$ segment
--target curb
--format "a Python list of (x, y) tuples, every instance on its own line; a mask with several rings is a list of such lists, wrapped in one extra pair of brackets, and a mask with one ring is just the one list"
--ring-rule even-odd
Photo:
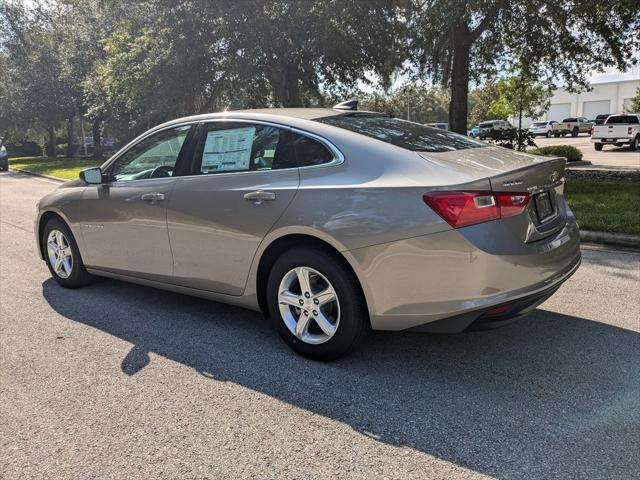
[(580, 237), (582, 242), (599, 244), (608, 246), (632, 248), (633, 249), (640, 249), (640, 236), (629, 234), (615, 233), (596, 231), (580, 230)]
[(591, 166), (593, 162), (585, 160), (581, 160), (579, 161), (568, 162), (567, 161), (566, 166), (567, 169), (571, 169), (572, 167), (583, 166)]
[(39, 177), (54, 181), (61, 183), (63, 183), (70, 180), (64, 179), (62, 179), (58, 177), (32, 172), (12, 167), (9, 167), (9, 170), (12, 171), (31, 176)]

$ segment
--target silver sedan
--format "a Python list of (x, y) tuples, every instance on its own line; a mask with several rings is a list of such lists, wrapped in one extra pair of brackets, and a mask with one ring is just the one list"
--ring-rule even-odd
[(579, 233), (575, 219), (563, 196), (565, 159), (538, 157), (492, 146), (449, 132), (371, 112), (343, 109), (269, 109), (193, 116), (163, 124), (134, 139), (100, 167), (88, 169), (41, 200), (35, 227), (39, 252), (58, 284), (72, 289), (89, 283), (93, 276), (104, 276), (198, 296), (262, 311), (273, 323), (286, 343), (300, 354), (320, 360), (333, 359), (355, 348), (370, 329), (459, 333), (465, 329), (493, 327), (525, 315), (551, 295), (580, 266)]

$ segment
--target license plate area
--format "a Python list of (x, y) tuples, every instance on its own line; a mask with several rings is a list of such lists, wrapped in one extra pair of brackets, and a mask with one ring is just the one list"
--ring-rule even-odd
[(551, 196), (549, 192), (542, 192), (534, 195), (534, 203), (537, 217), (539, 222), (543, 223), (548, 220), (554, 216), (554, 208), (552, 203)]

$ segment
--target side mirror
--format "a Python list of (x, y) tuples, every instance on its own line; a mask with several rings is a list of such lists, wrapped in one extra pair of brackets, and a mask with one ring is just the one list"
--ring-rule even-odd
[(100, 167), (94, 167), (88, 168), (80, 171), (79, 176), (82, 180), (88, 184), (102, 184), (103, 180), (103, 176)]

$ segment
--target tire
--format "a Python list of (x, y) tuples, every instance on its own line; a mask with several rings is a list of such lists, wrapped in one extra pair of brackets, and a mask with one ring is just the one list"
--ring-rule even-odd
[[(78, 288), (91, 283), (92, 277), (86, 270), (84, 265), (75, 239), (70, 229), (64, 221), (58, 217), (54, 217), (48, 221), (44, 228), (41, 241), (44, 249), (44, 254), (46, 263), (52, 276), (62, 287), (69, 288)], [(58, 255), (70, 253), (70, 259), (66, 255), (59, 268), (53, 263)], [(56, 245), (61, 243), (64, 249), (55, 254), (53, 248), (48, 244), (53, 240)], [(56, 232), (62, 233), (62, 237), (58, 236)]]
[(636, 136), (631, 142), (629, 147), (631, 151), (635, 151), (639, 149), (640, 147), (640, 135), (636, 135)]
[(577, 137), (579, 134), (579, 130), (578, 128), (574, 128), (571, 132), (571, 136), (573, 137)]
[[(314, 246), (293, 248), (282, 255), (275, 263), (269, 275), (267, 287), (267, 301), (269, 314), (278, 332), (288, 346), (301, 355), (314, 360), (329, 361), (344, 355), (356, 349), (370, 330), (367, 307), (358, 280), (339, 254)], [(336, 299), (319, 306), (316, 300), (321, 301), (323, 297), (315, 296), (322, 292), (333, 292)], [(300, 281), (301, 276), (310, 279), (310, 296), (305, 297)], [(323, 330), (315, 319), (320, 317), (329, 321), (329, 325), (335, 328)], [(280, 301), (288, 297), (278, 295), (282, 291), (290, 292), (287, 303)], [(330, 298), (331, 293), (324, 293), (324, 301)], [(300, 333), (296, 334), (298, 327), (302, 328)], [(303, 317), (306, 310), (309, 314)]]
[(603, 147), (603, 144), (601, 143), (594, 143), (594, 147), (596, 151), (602, 151)]
[(551, 138), (552, 134), (552, 133), (549, 129), (546, 133), (546, 138)]
[(554, 137), (557, 138), (561, 137), (560, 136), (560, 133), (554, 133)]

